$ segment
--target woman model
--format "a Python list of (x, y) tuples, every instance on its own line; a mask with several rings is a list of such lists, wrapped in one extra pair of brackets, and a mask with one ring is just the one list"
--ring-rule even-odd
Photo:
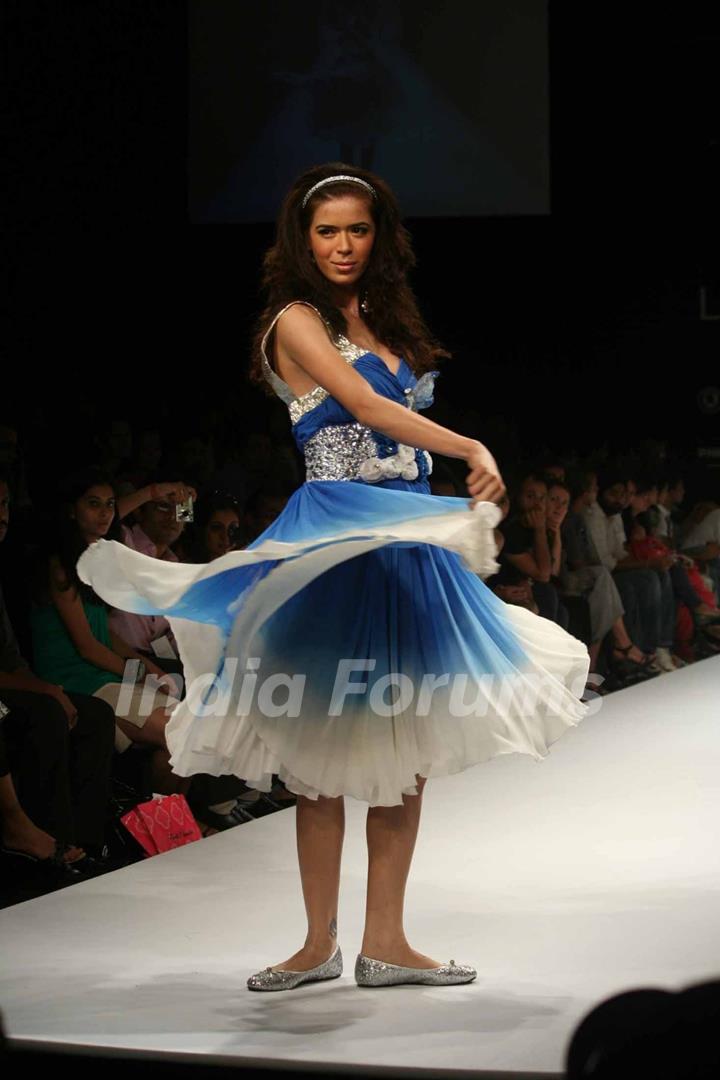
[[(79, 575), (115, 607), (168, 616), (181, 652), (189, 691), (165, 728), (173, 768), (181, 775), (234, 773), (259, 790), (270, 791), (275, 773), (296, 796), (297, 847), (308, 928), (304, 945), (287, 960), (249, 977), (251, 990), (277, 991), (342, 974), (337, 917), (345, 794), (368, 803), (367, 836), (369, 859), (365, 929), (354, 977), (360, 986), (420, 983), (439, 985), (471, 981), (477, 974), (471, 966), (437, 961), (411, 948), (403, 929), (404, 895), (427, 777), (452, 774), (502, 753), (522, 752), (541, 760), (550, 744), (581, 719), (589, 659), (585, 646), (557, 625), (521, 607), (506, 605), (481, 580), (497, 570), (494, 528), (505, 489), (496, 462), (485, 445), (432, 422), (417, 412), (431, 404), (435, 362), (444, 354), (422, 322), (406, 275), (414, 260), (394, 195), (379, 177), (355, 166), (334, 163), (307, 170), (289, 190), (280, 212), (276, 242), (264, 258), (268, 304), (258, 327), (252, 379), (266, 382), (288, 407), (293, 435), (306, 460), (306, 482), (292, 495), (280, 516), (246, 549), (229, 553), (204, 566), (160, 563), (112, 542), (99, 541), (79, 559)], [(466, 461), (469, 499), (430, 495), (431, 451)]]

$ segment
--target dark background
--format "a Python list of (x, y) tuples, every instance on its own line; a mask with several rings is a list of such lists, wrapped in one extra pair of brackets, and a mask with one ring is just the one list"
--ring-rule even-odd
[[(198, 222), (273, 221), (285, 191), (301, 171), (321, 161), (342, 160), (371, 168), (389, 181), (408, 217), (546, 213), (549, 208), (548, 67), (547, 0), (373, 0), (338, 4), (336, 0), (315, 0), (311, 10), (292, 0), (267, 0), (257, 8), (242, 0), (190, 0), (190, 146), (189, 173), (191, 218)], [(254, 34), (247, 33), (247, 13), (253, 11)]]
[[(550, 213), (408, 219), (419, 259), (414, 282), (427, 321), (454, 354), (438, 384), (435, 417), (485, 440), (499, 459), (548, 447), (560, 452), (624, 449), (657, 439), (692, 463), (719, 446), (720, 414), (703, 412), (697, 395), (718, 382), (718, 321), (700, 320), (699, 293), (704, 284), (711, 310), (719, 312), (716, 265), (718, 231), (718, 35), (697, 4), (665, 15), (653, 5), (602, 5), (552, 4), (549, 14)], [(266, 223), (191, 226), (188, 150), (190, 131), (188, 100), (188, 20), (176, 3), (10, 4), (2, 17), (9, 56), (8, 93), (11, 123), (5, 150), (12, 169), (6, 209), (6, 353), (0, 411), (44, 441), (50, 468), (94, 428), (116, 417), (164, 425), (169, 432), (210, 434), (218, 419), (239, 433), (264, 429), (277, 407), (246, 382), (249, 336), (261, 300), (258, 294), (259, 261), (274, 232)], [(250, 4), (244, 29), (263, 52)]]

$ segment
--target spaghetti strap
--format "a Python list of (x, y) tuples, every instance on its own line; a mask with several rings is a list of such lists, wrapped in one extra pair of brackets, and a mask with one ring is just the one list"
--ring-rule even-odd
[(274, 316), (261, 341), (262, 366), (265, 377), (278, 396), (288, 405), (297, 399), (288, 386), (274, 370), (267, 356), (266, 345), (269, 337), (281, 316), (290, 308), (299, 303), (312, 309), (321, 320), (333, 345), (337, 345), (332, 329), (318, 308), (309, 302), (302, 300), (294, 300), (287, 304)]

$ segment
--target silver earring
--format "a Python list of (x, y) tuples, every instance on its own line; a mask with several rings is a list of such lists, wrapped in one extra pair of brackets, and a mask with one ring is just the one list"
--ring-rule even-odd
[(367, 299), (367, 294), (365, 294), (361, 303), (360, 307), (363, 313), (368, 313), (369, 309), (369, 305)]

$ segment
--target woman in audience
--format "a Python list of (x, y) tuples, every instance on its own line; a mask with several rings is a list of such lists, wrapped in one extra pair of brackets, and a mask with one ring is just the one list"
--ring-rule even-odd
[[(56, 533), (39, 562), (32, 619), (34, 663), (39, 677), (63, 685), (67, 691), (90, 694), (107, 702), (114, 709), (116, 728), (115, 749), (122, 752), (134, 744), (152, 747), (153, 789), (163, 794), (186, 790), (189, 781), (172, 773), (163, 730), (177, 701), (168, 695), (167, 681), (148, 681), (152, 674), (159, 680), (167, 680), (163, 670), (147, 657), (142, 657), (111, 630), (108, 620), (109, 606), (79, 580), (75, 565), (84, 548), (99, 539), (119, 539), (115, 492), (112, 480), (100, 470), (90, 468), (69, 478), (62, 493)], [(136, 661), (129, 679), (125, 677), (128, 659)]]
[(532, 579), (522, 573), (509, 563), (502, 563), (501, 554), (505, 543), (505, 539), (501, 527), (503, 521), (507, 518), (510, 507), (510, 501), (507, 491), (497, 505), (502, 512), (502, 516), (494, 531), (498, 560), (500, 560), (500, 569), (498, 573), (486, 579), (486, 585), (507, 603), (525, 607), (535, 614), (539, 614), (539, 610), (532, 593)]
[(209, 496), (199, 500), (195, 509), (195, 521), (186, 530), (177, 547), (182, 561), (194, 563), (208, 563), (232, 550), (236, 549), (240, 541), (241, 529), (241, 510), (238, 502), (232, 495), (222, 492), (214, 492)]
[(510, 497), (518, 508), (502, 526), (505, 541), (500, 558), (501, 565), (509, 564), (523, 576), (532, 579), (532, 592), (540, 615), (557, 623), (565, 630), (569, 624), (569, 613), (560, 601), (557, 590), (551, 579), (559, 574), (562, 554), (562, 544), (560, 528), (554, 524), (554, 516), (548, 524), (547, 505), (547, 478), (542, 474), (528, 471), (521, 479), (516, 498)]

